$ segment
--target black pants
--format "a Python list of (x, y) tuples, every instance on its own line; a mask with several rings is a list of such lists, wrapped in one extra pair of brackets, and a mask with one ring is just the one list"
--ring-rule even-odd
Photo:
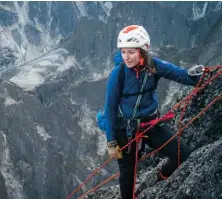
[[(123, 159), (118, 160), (120, 175), (119, 179), (121, 195), (122, 199), (132, 199), (133, 195), (134, 172), (135, 158), (136, 144), (134, 141), (131, 146), (130, 153), (127, 153), (127, 149), (123, 151)], [(178, 143), (177, 137), (174, 139), (160, 151), (169, 158), (169, 161), (162, 167), (161, 172), (164, 176), (170, 176), (177, 167), (178, 165)], [(142, 140), (152, 148), (156, 149), (163, 145), (166, 141), (170, 139), (173, 135), (165, 126), (156, 125), (145, 134), (149, 136), (148, 140), (147, 138)], [(181, 139), (181, 145), (180, 154), (181, 152), (180, 161), (181, 163), (187, 159), (191, 152), (191, 150), (187, 147)], [(117, 134), (117, 141), (120, 147), (122, 147), (128, 143), (128, 140), (125, 131), (121, 130)]]

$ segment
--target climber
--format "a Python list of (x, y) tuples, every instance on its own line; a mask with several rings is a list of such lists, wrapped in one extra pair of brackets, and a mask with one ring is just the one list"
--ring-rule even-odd
[[(161, 77), (186, 85), (194, 86), (198, 82), (201, 73), (195, 73), (195, 69), (188, 71), (173, 64), (151, 56), (149, 52), (150, 46), (150, 38), (144, 27), (137, 25), (131, 25), (122, 29), (118, 35), (117, 46), (121, 53), (116, 59), (120, 60), (124, 63), (114, 67), (109, 77), (106, 93), (105, 109), (106, 129), (107, 146), (109, 157), (117, 159), (120, 173), (119, 179), (121, 195), (122, 199), (129, 199), (133, 198), (134, 167), (135, 161), (136, 146), (135, 141), (121, 153), (119, 149), (124, 146), (135, 137), (136, 130), (139, 128), (141, 122), (147, 122), (158, 117), (158, 102), (156, 90), (158, 81)], [(156, 172), (157, 180), (164, 180), (168, 178), (177, 167), (177, 138), (164, 147), (161, 151), (168, 158), (168, 162), (161, 167), (160, 171)], [(173, 136), (164, 124), (158, 124), (146, 133), (147, 138), (142, 141), (152, 148), (157, 149)], [(181, 140), (181, 154), (180, 161), (183, 162), (187, 159), (192, 150)], [(124, 81), (121, 87), (121, 80)], [(120, 79), (120, 72), (122, 74)]]

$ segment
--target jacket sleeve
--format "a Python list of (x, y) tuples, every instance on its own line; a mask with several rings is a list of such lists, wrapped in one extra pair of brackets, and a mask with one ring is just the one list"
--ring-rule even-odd
[(163, 77), (170, 80), (186, 85), (195, 86), (198, 82), (201, 76), (202, 75), (195, 76), (191, 76), (189, 75), (187, 70), (185, 69), (168, 62), (155, 58), (153, 58), (156, 65), (157, 73), (157, 74), (159, 77)]
[(116, 66), (111, 73), (109, 77), (107, 86), (106, 91), (105, 111), (106, 125), (106, 134), (107, 142), (110, 141), (115, 140), (116, 138), (115, 129), (118, 113), (118, 108), (120, 97), (120, 88), (118, 80), (119, 70), (120, 72), (120, 67), (118, 66)]

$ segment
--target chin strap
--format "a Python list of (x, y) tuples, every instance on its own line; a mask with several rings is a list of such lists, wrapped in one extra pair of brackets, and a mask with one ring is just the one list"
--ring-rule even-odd
[(139, 78), (140, 72), (144, 70), (146, 67), (144, 67), (144, 56), (143, 58), (140, 54), (140, 58), (141, 57), (139, 62), (137, 66), (134, 67), (134, 69), (136, 72), (136, 78)]
[(136, 78), (139, 78), (140, 72), (144, 70), (145, 68), (146, 70), (146, 66), (144, 66), (144, 57), (141, 56), (141, 51), (140, 54), (140, 59), (138, 65), (134, 67), (134, 69), (136, 72)]
[(139, 62), (139, 65), (142, 66), (144, 65), (144, 58), (141, 58)]

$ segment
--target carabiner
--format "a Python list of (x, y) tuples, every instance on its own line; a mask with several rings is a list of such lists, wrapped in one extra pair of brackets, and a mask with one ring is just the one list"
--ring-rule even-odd
[(202, 65), (197, 65), (193, 67), (192, 66), (189, 70), (188, 68), (188, 74), (191, 76), (196, 76), (200, 75), (205, 71), (205, 67)]

